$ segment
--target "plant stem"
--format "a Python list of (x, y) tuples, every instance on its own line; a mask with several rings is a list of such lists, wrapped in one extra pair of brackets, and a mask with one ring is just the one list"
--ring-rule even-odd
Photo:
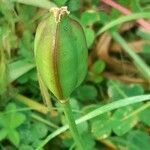
[(35, 110), (41, 113), (46, 114), (49, 112), (48, 108), (43, 105), (39, 103), (34, 100), (31, 99), (19, 94), (15, 94), (14, 96), (13, 94), (14, 99), (22, 103)]
[[(100, 107), (88, 113), (80, 118), (76, 120), (76, 124), (79, 124), (89, 120), (97, 116), (113, 110), (124, 107), (129, 105), (134, 104), (141, 102), (150, 100), (150, 94), (146, 95), (135, 96), (126, 98), (116, 101), (113, 102)], [(40, 143), (36, 149), (36, 150), (40, 150), (42, 148), (51, 140), (60, 134), (61, 134), (67, 130), (69, 128), (68, 125), (65, 125), (61, 127), (46, 137), (46, 139), (45, 139)]]
[(36, 114), (32, 113), (31, 116), (32, 118), (45, 124), (51, 127), (51, 128), (58, 129), (58, 128), (59, 127), (52, 122), (48, 121), (40, 116)]
[(69, 128), (76, 144), (79, 150), (84, 150), (83, 143), (82, 145), (82, 140), (78, 132), (77, 127), (75, 123), (74, 116), (73, 118), (73, 113), (71, 109), (70, 102), (68, 101), (64, 103), (62, 103), (62, 105), (63, 109), (68, 123), (69, 124)]

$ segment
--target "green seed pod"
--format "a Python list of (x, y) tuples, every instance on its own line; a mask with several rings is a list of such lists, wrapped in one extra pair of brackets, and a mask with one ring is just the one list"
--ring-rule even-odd
[(59, 8), (52, 8), (50, 11), (50, 15), (38, 26), (35, 38), (35, 57), (38, 71), (41, 77), (45, 84), (48, 88), (56, 97), (60, 101), (68, 98), (76, 87), (78, 87), (84, 79), (87, 72), (87, 62), (88, 54), (86, 42), (84, 33), (82, 28), (80, 24), (69, 16), (69, 12), (67, 11), (67, 7), (63, 7)]

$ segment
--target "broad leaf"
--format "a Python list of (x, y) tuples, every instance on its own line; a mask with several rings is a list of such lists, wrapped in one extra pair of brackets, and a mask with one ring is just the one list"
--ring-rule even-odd
[(5, 129), (0, 129), (0, 141), (1, 141), (6, 138), (7, 134), (7, 130)]
[(136, 124), (138, 120), (138, 116), (136, 115), (134, 115), (128, 118), (128, 115), (134, 111), (134, 107), (132, 106), (127, 106), (127, 107), (119, 109), (115, 111), (112, 117), (113, 122), (113, 126), (112, 126), (114, 133), (118, 135), (118, 136), (122, 136), (123, 135), (133, 128)]
[(94, 136), (98, 139), (104, 139), (108, 137), (111, 133), (111, 125), (112, 123), (111, 118), (109, 113), (104, 113), (106, 114), (103, 114), (98, 117), (95, 118), (97, 119), (92, 119), (91, 124), (91, 131)]
[(150, 126), (150, 107), (148, 107), (148, 108), (141, 112), (139, 115), (141, 121), (148, 126)]
[(86, 85), (79, 87), (77, 90), (77, 94), (78, 98), (84, 101), (90, 100), (94, 100), (97, 96), (98, 92), (97, 94), (97, 90), (94, 86), (90, 85)]
[(97, 12), (91, 11), (86, 11), (82, 13), (81, 18), (81, 23), (86, 26), (89, 25), (93, 25), (94, 23), (99, 21), (100, 19), (99, 14)]
[(20, 141), (20, 137), (18, 132), (15, 130), (10, 130), (7, 136), (7, 137), (14, 145), (18, 146)]
[(149, 134), (141, 131), (133, 131), (129, 133), (128, 138), (128, 150), (149, 150), (150, 148), (150, 136), (148, 135)]

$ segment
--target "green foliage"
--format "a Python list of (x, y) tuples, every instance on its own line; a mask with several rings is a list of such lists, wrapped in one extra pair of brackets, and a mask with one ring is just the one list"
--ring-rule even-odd
[(27, 61), (23, 59), (16, 61), (9, 64), (8, 69), (12, 71), (11, 72), (9, 78), (9, 82), (12, 82), (28, 72), (35, 67), (35, 65), (31, 63), (30, 63)]
[(131, 114), (134, 109), (134, 107), (132, 106), (127, 106), (127, 107), (120, 109), (116, 110), (113, 115), (112, 117), (113, 125), (112, 123), (112, 128), (115, 134), (119, 136), (123, 135), (133, 128), (137, 123), (138, 119), (137, 116), (134, 116), (128, 117), (130, 113)]
[(35, 139), (37, 139), (37, 137), (40, 139), (44, 138), (47, 134), (48, 133), (48, 129), (46, 125), (41, 123), (38, 123), (34, 124), (31, 128), (32, 134)]
[(36, 122), (32, 124), (28, 123), (30, 124), (25, 124), (21, 127), (20, 128), (21, 143), (25, 145), (32, 145), (34, 147), (47, 135), (48, 131), (48, 127), (44, 124), (40, 122)]
[(103, 76), (101, 76), (101, 74), (104, 70), (105, 69), (105, 65), (104, 61), (100, 60), (97, 60), (92, 66), (90, 71), (89, 74), (89, 80), (97, 84), (102, 82), (103, 80)]
[(93, 43), (95, 38), (95, 34), (93, 30), (87, 27), (85, 27), (84, 30), (87, 44), (87, 47), (90, 48), (91, 47)]
[(149, 140), (150, 142), (150, 137), (147, 133), (140, 131), (133, 131), (129, 133), (128, 138), (128, 142), (127, 146), (129, 150), (139, 150), (143, 149), (147, 150), (150, 149)]
[(20, 150), (33, 150), (32, 146), (28, 145), (21, 144), (23, 145), (20, 146)]
[[(140, 105), (128, 106), (118, 109), (113, 113), (112, 114), (108, 113), (101, 115), (91, 120), (91, 131), (96, 138), (101, 139), (108, 137), (111, 133), (113, 131), (116, 135), (121, 136), (130, 131), (138, 122), (140, 120), (138, 114), (134, 113), (135, 112), (139, 109), (141, 108), (142, 104), (138, 104)], [(130, 86), (122, 84), (118, 82), (118, 83), (111, 81), (109, 81), (108, 84), (108, 92), (112, 100), (119, 100), (120, 98), (124, 98), (136, 95), (140, 95), (144, 93), (144, 91), (142, 87), (138, 85), (130, 85)], [(146, 111), (148, 109), (144, 109), (140, 114), (140, 115)], [(92, 110), (96, 107), (93, 108), (89, 110)], [(148, 117), (148, 113), (146, 116)], [(131, 116), (129, 115), (132, 114)]]
[(0, 139), (2, 140), (6, 138), (10, 140), (14, 145), (18, 146), (20, 142), (20, 138), (19, 133), (17, 129), (25, 120), (26, 119), (25, 115), (19, 112), (17, 112), (17, 108), (15, 104), (14, 103), (10, 103), (6, 108), (4, 112), (0, 114), (0, 126), (1, 130), (0, 131), (0, 136), (1, 134)]
[(139, 0), (132, 0), (130, 3), (132, 11), (134, 12), (138, 12), (142, 11), (139, 3)]
[[(33, 51), (34, 47), (34, 41), (36, 29), (39, 23), (48, 16), (49, 9), (54, 6), (67, 6), (70, 12), (70, 16), (76, 20), (82, 25), (87, 43), (89, 58), (89, 67), (87, 77), (84, 81), (81, 86), (77, 88), (72, 94), (70, 100), (71, 106), (73, 111), (73, 115), (78, 125), (78, 130), (82, 138), (84, 145), (84, 149), (88, 150), (105, 149), (110, 149), (110, 146), (116, 149), (141, 150), (150, 150), (150, 145), (149, 143), (150, 139), (148, 132), (150, 125), (150, 109), (149, 94), (150, 90), (148, 81), (149, 77), (145, 80), (136, 72), (130, 74), (127, 69), (125, 73), (118, 73), (104, 61), (103, 57), (97, 56), (98, 49), (97, 45), (102, 35), (107, 32), (112, 38), (107, 51), (110, 57), (114, 57), (120, 60), (120, 54), (122, 63), (127, 62), (131, 65), (135, 62), (136, 66), (144, 75), (149, 74), (148, 69), (143, 70), (143, 66), (139, 62), (150, 65), (149, 57), (150, 51), (150, 34), (136, 21), (143, 18), (146, 22), (150, 17), (150, 5), (149, 0), (122, 0), (114, 1), (126, 8), (130, 9), (133, 13), (129, 15), (124, 15), (117, 10), (98, 0), (87, 0), (85, 1), (77, 0), (2, 0), (0, 3), (0, 149), (21, 150), (41, 150), (54, 148), (55, 149), (75, 149), (76, 145), (68, 129), (67, 122), (60, 106), (55, 100), (56, 99), (51, 92), (50, 94), (52, 106), (47, 108), (45, 102), (43, 103), (41, 94), (39, 91), (39, 86)], [(134, 42), (139, 41), (146, 43), (142, 45), (139, 53), (132, 54), (137, 47), (131, 49), (128, 41)], [(119, 78), (112, 80), (114, 76), (131, 78), (132, 84), (117, 81)], [(117, 51), (113, 52), (111, 44), (119, 45), (123, 48), (119, 54)], [(123, 26), (127, 27), (131, 21), (134, 24), (132, 28), (125, 31), (120, 30)], [(17, 93), (22, 94), (29, 99), (14, 99)], [(76, 50), (71, 42), (70, 46), (74, 49), (70, 52)], [(75, 69), (70, 67), (73, 74), (75, 74)], [(135, 55), (140, 57), (140, 61), (136, 59)], [(121, 52), (126, 48), (126, 54)], [(118, 70), (125, 66), (118, 66)], [(115, 39), (112, 33), (116, 32)], [(67, 52), (64, 57), (69, 57)], [(104, 40), (102, 44), (108, 43)], [(79, 65), (83, 63), (82, 58)], [(65, 65), (62, 62), (61, 68)], [(49, 108), (51, 110), (45, 114)], [(68, 36), (63, 35), (64, 39)], [(82, 42), (78, 45), (83, 46)], [(110, 76), (106, 77), (109, 72)], [(43, 51), (39, 51), (44, 55)], [(69, 67), (65, 67), (66, 71)], [(42, 47), (46, 46), (43, 43)], [(66, 46), (66, 43), (61, 46)]]
[(53, 0), (56, 5), (57, 3), (57, 6), (64, 6), (65, 4), (68, 0), (60, 0), (62, 1), (58, 0)]
[(86, 26), (90, 26), (99, 21), (100, 21), (100, 18), (98, 13), (96, 12), (88, 11), (86, 11), (82, 13), (81, 18), (81, 23)]
[(76, 11), (80, 9), (81, 5), (81, 1), (79, 0), (73, 1), (75, 0), (68, 0), (67, 3), (67, 4), (69, 11), (72, 11), (70, 12), (75, 11)]
[(93, 29), (92, 30), (92, 26), (100, 20), (99, 14), (97, 12), (91, 11), (87, 11), (83, 12), (81, 16), (80, 21), (84, 27), (84, 30), (86, 38), (88, 48), (90, 48), (92, 45), (94, 41), (95, 37), (95, 33)]
[[(82, 139), (84, 144), (84, 148), (87, 150), (95, 150), (95, 143), (94, 139), (91, 135), (91, 134), (88, 133), (90, 132), (86, 132), (82, 134), (83, 139), (82, 137)], [(87, 145), (87, 143), (88, 143), (88, 144)]]
[(128, 85), (122, 84), (119, 82), (109, 81), (107, 85), (108, 85), (108, 93), (109, 97), (113, 100), (117, 100), (121, 98), (129, 97), (131, 96), (140, 95), (144, 93), (144, 88), (143, 90), (142, 86), (138, 85)]
[(97, 96), (98, 92), (97, 94), (97, 90), (94, 86), (90, 85), (83, 85), (85, 86), (80, 86), (77, 90), (77, 94), (79, 99), (81, 99), (81, 100), (86, 102), (86, 101), (90, 100), (94, 100)]
[(150, 33), (145, 31), (139, 30), (137, 31), (137, 35), (143, 39), (148, 40), (150, 40)]
[(148, 108), (142, 111), (139, 116), (140, 117), (140, 121), (142, 121), (145, 125), (150, 126), (150, 121), (149, 117), (150, 115), (150, 111), (149, 106)]
[(99, 74), (103, 72), (105, 68), (105, 64), (104, 61), (100, 60), (96, 61), (93, 65), (91, 69), (92, 73), (97, 74)]
[(112, 124), (110, 113), (106, 113), (102, 115), (99, 115), (101, 116), (95, 118), (91, 120), (91, 131), (94, 136), (98, 139), (104, 139), (108, 137), (109, 135), (110, 137), (111, 131), (111, 122)]

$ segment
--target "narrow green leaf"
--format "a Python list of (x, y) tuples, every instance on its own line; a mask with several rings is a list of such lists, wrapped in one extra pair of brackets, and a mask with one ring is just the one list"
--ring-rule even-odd
[(141, 74), (145, 79), (149, 80), (150, 78), (150, 67), (143, 61), (144, 60), (140, 58), (135, 52), (132, 48), (130, 48), (126, 42), (121, 36), (118, 32), (115, 31), (111, 33), (111, 34), (115, 41), (119, 43), (126, 53), (133, 59), (134, 63)]
[(10, 63), (8, 67), (9, 73), (9, 82), (12, 82), (21, 76), (29, 71), (35, 67), (35, 65), (24, 60), (18, 60), (18, 61)]
[[(99, 115), (110, 111), (118, 108), (133, 104), (138, 103), (143, 101), (147, 101), (150, 100), (150, 94), (146, 95), (136, 96), (128, 98), (127, 98), (113, 102), (109, 104), (103, 106), (90, 112), (84, 116), (80, 118), (77, 121), (76, 119), (76, 124), (79, 124), (86, 121), (91, 119)], [(45, 144), (58, 135), (64, 132), (69, 128), (68, 125), (64, 125), (66, 126), (61, 127), (52, 133), (48, 136), (47, 137), (44, 141), (40, 143), (36, 149), (36, 150), (40, 150), (40, 148), (42, 148)]]
[(136, 13), (121, 17), (112, 21), (107, 24), (102, 28), (101, 27), (100, 31), (98, 31), (97, 35), (99, 35), (106, 31), (115, 26), (123, 23), (129, 21), (138, 19), (142, 18), (149, 19), (150, 17), (150, 13), (148, 12), (142, 12), (140, 13)]

